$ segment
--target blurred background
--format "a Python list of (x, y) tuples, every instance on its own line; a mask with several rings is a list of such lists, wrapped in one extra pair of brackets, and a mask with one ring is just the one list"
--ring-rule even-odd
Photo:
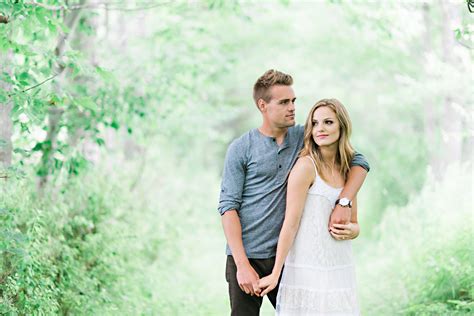
[[(358, 197), (361, 234), (353, 243), (356, 259), (359, 296), (363, 315), (466, 315), (474, 313), (473, 152), (473, 6), (467, 1), (253, 1), (213, 0), (199, 1), (3, 0), (0, 7), (0, 315), (229, 315), (227, 287), (224, 276), (225, 240), (216, 206), (226, 146), (236, 137), (261, 123), (261, 117), (252, 100), (252, 85), (265, 70), (274, 68), (293, 75), (297, 104), (297, 121), (302, 125), (311, 106), (321, 98), (337, 97), (348, 109), (353, 123), (352, 144), (368, 158), (372, 168)], [(266, 299), (261, 314), (273, 315), (273, 309)]]

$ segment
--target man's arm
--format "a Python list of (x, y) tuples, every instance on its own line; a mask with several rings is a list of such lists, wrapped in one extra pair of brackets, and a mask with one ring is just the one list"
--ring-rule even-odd
[(360, 227), (358, 223), (357, 216), (357, 198), (355, 197), (353, 201), (351, 212), (351, 218), (350, 223), (346, 224), (335, 224), (331, 227), (330, 232), (333, 237), (338, 240), (356, 239), (360, 232)]
[[(353, 158), (351, 162), (351, 168), (348, 175), (348, 178), (345, 184), (344, 188), (339, 196), (339, 198), (345, 197), (352, 201), (356, 196), (362, 185), (365, 180), (367, 174), (370, 169), (368, 162), (362, 154), (356, 153)], [(332, 213), (328, 225), (329, 230), (333, 224), (346, 224), (350, 222), (351, 216), (351, 209), (347, 207), (343, 207), (339, 205), (336, 205)]]
[(242, 202), (242, 196), (245, 179), (246, 164), (243, 149), (235, 142), (230, 145), (226, 155), (221, 186), (221, 191), (218, 210), (222, 217), (221, 218), (225, 236), (235, 262), (237, 267), (237, 280), (242, 290), (248, 294), (254, 295), (259, 276), (250, 264), (245, 251), (242, 239), (242, 228), (238, 212)]
[(225, 236), (235, 262), (237, 269), (237, 280), (241, 289), (246, 293), (252, 295), (259, 292), (257, 285), (259, 279), (258, 275), (251, 265), (246, 255), (242, 240), (242, 232), (240, 220), (238, 213), (235, 209), (224, 212), (221, 218)]

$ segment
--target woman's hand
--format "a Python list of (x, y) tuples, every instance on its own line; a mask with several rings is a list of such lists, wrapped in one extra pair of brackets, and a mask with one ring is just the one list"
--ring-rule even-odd
[(276, 276), (272, 274), (260, 279), (258, 282), (258, 287), (262, 290), (263, 290), (260, 294), (261, 298), (262, 297), (267, 294), (275, 288), (278, 284), (279, 276)]
[(329, 231), (332, 236), (337, 240), (344, 240), (355, 239), (359, 234), (360, 229), (358, 223), (350, 223), (348, 224), (334, 224), (331, 226)]

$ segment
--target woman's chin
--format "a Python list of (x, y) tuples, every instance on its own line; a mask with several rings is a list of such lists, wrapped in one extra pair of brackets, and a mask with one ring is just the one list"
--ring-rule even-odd
[(337, 142), (333, 142), (320, 141), (316, 142), (317, 146), (320, 147), (328, 147), (332, 146)]

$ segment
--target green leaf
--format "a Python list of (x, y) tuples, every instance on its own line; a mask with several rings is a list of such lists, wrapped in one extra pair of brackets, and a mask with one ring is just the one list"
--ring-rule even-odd
[(56, 33), (57, 29), (56, 25), (50, 20), (47, 23), (47, 25), (49, 29), (52, 33)]
[(30, 152), (24, 149), (20, 148), (16, 148), (12, 151), (15, 153), (17, 153), (23, 156), (24, 157), (28, 157), (30, 156)]
[(44, 12), (45, 11), (38, 8), (37, 9), (35, 13), (35, 16), (39, 23), (44, 27), (48, 27), (48, 23), (49, 19), (47, 19), (44, 13)]
[(104, 68), (97, 66), (96, 69), (97, 74), (105, 81), (103, 82), (108, 82), (116, 84), (118, 82), (113, 73), (104, 69)]
[(40, 151), (48, 144), (45, 144), (49, 141), (44, 141), (46, 142), (37, 142), (33, 148), (32, 147), (31, 151)]
[(30, 77), (31, 76), (27, 73), (29, 72), (24, 72), (20, 73), (17, 77), (19, 80), (23, 80), (27, 81)]
[(20, 123), (20, 127), (22, 132), (24, 132), (31, 133), (29, 129), (29, 128), (28, 124), (22, 123)]
[(461, 39), (462, 35), (462, 33), (460, 29), (459, 28), (454, 30), (455, 34), (455, 38), (458, 40)]
[(26, 254), (25, 250), (24, 250), (20, 248), (11, 248), (13, 249), (9, 249), (8, 252), (9, 252), (16, 255), (21, 256), (25, 256)]
[(79, 74), (81, 70), (78, 64), (74, 62), (71, 62), (67, 64), (67, 66), (71, 71), (72, 69), (72, 77), (75, 77)]
[(0, 3), (0, 12), (5, 13), (3, 12), (8, 12), (10, 11), (12, 7), (11, 4), (3, 3), (4, 2)]
[(5, 72), (2, 72), (0, 76), (0, 80), (5, 81), (5, 82), (10, 84), (14, 84), (14, 80), (13, 82), (12, 78), (9, 73)]
[(98, 108), (95, 102), (89, 97), (80, 97), (82, 98), (78, 98), (75, 100), (75, 104), (86, 109), (88, 109), (92, 111), (97, 111), (98, 109)]
[(116, 121), (114, 119), (110, 125), (111, 127), (117, 130), (118, 130), (119, 126), (119, 123)]
[(7, 101), (7, 97), (3, 89), (2, 91), (1, 89), (0, 94), (0, 103), (5, 103)]
[(61, 28), (62, 32), (66, 33), (67, 35), (70, 31), (70, 30), (67, 26), (66, 24), (61, 21), (57, 21), (57, 25)]

